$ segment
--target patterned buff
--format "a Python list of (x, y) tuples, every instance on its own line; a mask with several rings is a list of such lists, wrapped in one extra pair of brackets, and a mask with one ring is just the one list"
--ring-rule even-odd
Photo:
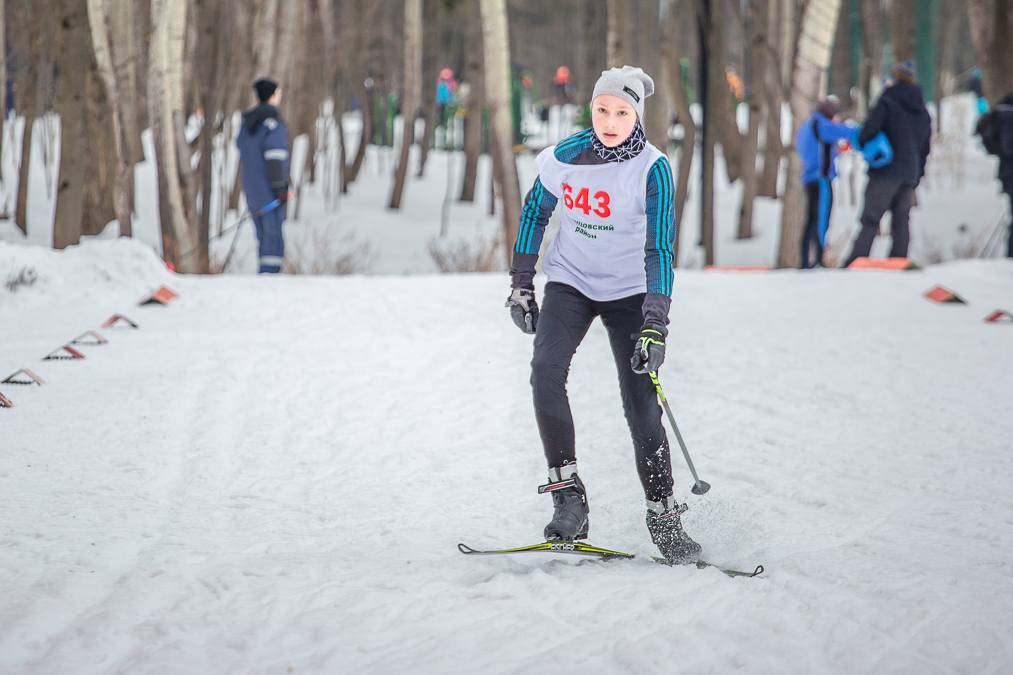
[(646, 135), (638, 119), (635, 126), (628, 138), (617, 146), (610, 148), (604, 145), (598, 138), (596, 134), (592, 133), (592, 144), (597, 154), (607, 162), (620, 162), (635, 158), (646, 146)]

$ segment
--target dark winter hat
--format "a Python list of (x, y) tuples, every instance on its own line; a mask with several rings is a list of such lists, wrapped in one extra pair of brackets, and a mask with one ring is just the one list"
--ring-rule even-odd
[(643, 119), (644, 99), (654, 93), (655, 87), (653, 79), (640, 68), (624, 66), (620, 68), (613, 68), (602, 73), (593, 90), (592, 100), (601, 95), (613, 95), (625, 100), (633, 106), (637, 113), (639, 119)]
[(840, 108), (839, 104), (839, 100), (836, 96), (832, 95), (826, 98), (817, 106), (816, 111), (828, 119), (831, 119), (838, 114)]
[(896, 80), (911, 83), (915, 81), (916, 75), (916, 63), (912, 60), (908, 60), (901, 63), (897, 64), (892, 67), (890, 71), (891, 76)]
[(267, 79), (261, 79), (256, 81), (253, 86), (257, 93), (258, 99), (262, 102), (266, 102), (274, 94), (278, 87), (277, 83)]

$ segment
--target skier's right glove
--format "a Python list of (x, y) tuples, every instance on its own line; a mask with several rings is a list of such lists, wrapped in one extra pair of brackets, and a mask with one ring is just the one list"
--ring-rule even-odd
[(510, 309), (512, 319), (519, 328), (526, 334), (535, 334), (539, 310), (535, 299), (534, 290), (530, 288), (514, 288), (505, 305)]
[(645, 324), (640, 332), (631, 336), (636, 342), (631, 363), (632, 370), (639, 375), (657, 371), (664, 361), (665, 355), (665, 338), (668, 331), (663, 327), (650, 324)]

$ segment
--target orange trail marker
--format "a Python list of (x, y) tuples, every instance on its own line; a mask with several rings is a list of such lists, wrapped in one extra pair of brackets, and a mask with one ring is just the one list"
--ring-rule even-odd
[(33, 384), (40, 385), (44, 384), (43, 380), (31, 371), (23, 368), (14, 373), (1, 382), (4, 384), (12, 384), (29, 385)]
[(893, 257), (885, 259), (874, 259), (867, 257), (860, 257), (853, 261), (848, 267), (848, 269), (873, 269), (899, 271), (910, 270), (920, 270), (920, 266), (906, 258), (897, 257)]
[(997, 309), (984, 319), (986, 322), (993, 323), (1013, 323), (1013, 313), (1005, 310)]
[(155, 292), (141, 300), (139, 305), (156, 304), (166, 305), (174, 299), (179, 297), (177, 293), (165, 286), (161, 286)]
[(930, 300), (941, 303), (954, 303), (965, 304), (967, 303), (952, 291), (941, 286), (937, 285), (925, 292), (923, 296)]
[(13, 402), (2, 394), (0, 394), (0, 408), (10, 408), (14, 407)]
[(92, 330), (82, 334), (69, 343), (73, 345), (87, 345), (92, 346), (108, 344), (108, 340)]
[(85, 358), (83, 354), (73, 348), (69, 345), (65, 345), (48, 354), (43, 360), (60, 360), (83, 359)]
[(135, 322), (124, 316), (119, 314), (115, 314), (100, 327), (105, 328), (112, 328), (116, 329), (123, 328), (129, 328), (138, 329), (139, 327)]

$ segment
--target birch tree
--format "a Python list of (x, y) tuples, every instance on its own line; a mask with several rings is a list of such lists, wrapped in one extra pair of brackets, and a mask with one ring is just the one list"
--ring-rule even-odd
[(152, 27), (149, 62), (147, 104), (154, 139), (158, 182), (159, 211), (163, 246), (163, 257), (181, 272), (199, 272), (199, 263), (192, 255), (183, 256), (197, 247), (197, 227), (194, 201), (188, 198), (193, 178), (191, 172), (189, 147), (184, 136), (183, 87), (183, 63), (185, 48), (187, 0), (151, 0), (151, 17)]
[[(832, 40), (836, 27), (841, 0), (809, 0), (802, 19), (793, 71), (790, 103), (793, 121), (793, 139), (802, 123), (819, 102), (826, 72), (830, 64)], [(781, 235), (777, 264), (780, 268), (800, 266), (801, 242), (804, 225), (804, 196), (800, 181), (801, 165), (797, 152), (790, 152), (787, 181), (783, 205)]]
[[(121, 52), (132, 49), (132, 3), (116, 2), (114, 18), (112, 4), (107, 0), (87, 0), (91, 38), (100, 77), (105, 87), (109, 111), (109, 120), (114, 157), (113, 201), (116, 218), (119, 223), (121, 236), (131, 236), (131, 225), (133, 170), (133, 163), (127, 139), (132, 134), (136, 116), (130, 103), (134, 99), (133, 84), (129, 72), (132, 60), (114, 52)], [(116, 31), (110, 30), (115, 22)], [(116, 64), (121, 72), (118, 77)]]
[(422, 0), (404, 0), (404, 77), (402, 107), (402, 114), (404, 125), (402, 136), (400, 158), (396, 171), (394, 186), (389, 205), (391, 209), (400, 209), (401, 202), (410, 156), (411, 147), (414, 141), (414, 126), (421, 100), (422, 82), (422, 31), (423, 27)]
[(507, 12), (505, 0), (480, 0), (482, 20), (485, 70), (486, 99), (489, 110), (490, 144), (493, 148), (493, 157), (497, 186), (502, 199), (503, 238), (508, 263), (512, 258), (512, 248), (517, 236), (521, 205), (521, 197), (513, 144), (513, 132), (510, 109), (510, 61)]

